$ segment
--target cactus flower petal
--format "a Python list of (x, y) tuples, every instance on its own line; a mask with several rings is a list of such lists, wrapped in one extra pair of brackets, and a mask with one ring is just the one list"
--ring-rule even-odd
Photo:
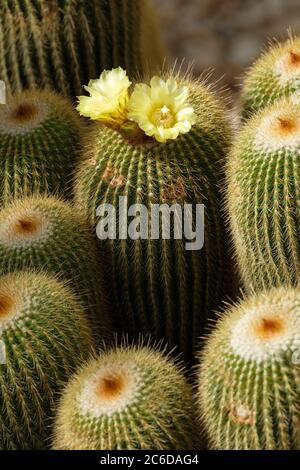
[(97, 80), (90, 80), (88, 86), (83, 87), (91, 96), (79, 96), (77, 109), (80, 114), (93, 120), (97, 120), (109, 125), (120, 125), (125, 121), (127, 112), (128, 90), (131, 84), (124, 70), (120, 67), (109, 71), (105, 70)]
[(159, 142), (163, 143), (171, 139), (175, 139), (181, 134), (188, 133), (195, 122), (196, 116), (193, 108), (188, 105), (188, 88), (185, 86), (178, 86), (176, 80), (171, 78), (166, 81), (156, 76), (151, 79), (150, 86), (143, 84), (137, 84), (129, 101), (129, 119), (137, 123), (146, 135), (153, 137)]

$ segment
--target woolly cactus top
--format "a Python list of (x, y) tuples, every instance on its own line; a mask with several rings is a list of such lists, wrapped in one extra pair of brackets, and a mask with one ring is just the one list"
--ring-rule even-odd
[(249, 70), (246, 77), (242, 92), (242, 100), (246, 116), (274, 102), (283, 97), (293, 96), (297, 97), (300, 91), (299, 83), (300, 75), (300, 37), (291, 37), (286, 42), (274, 44)]
[(125, 410), (129, 406), (133, 406), (138, 400), (139, 395), (141, 391), (141, 384), (143, 380), (143, 374), (138, 365), (130, 361), (119, 361), (115, 364), (105, 363), (99, 368), (90, 369), (90, 375), (86, 376), (82, 387), (78, 397), (78, 406), (80, 413), (86, 416), (89, 415), (92, 417), (99, 418), (104, 415), (110, 416), (115, 413), (120, 413)]
[[(267, 361), (276, 361), (281, 362), (283, 358), (290, 357), (300, 349), (300, 307), (299, 294), (296, 289), (279, 288), (268, 293), (262, 293), (242, 302), (231, 308), (227, 315), (223, 317), (207, 345), (207, 350), (211, 361), (212, 356), (216, 357), (220, 355), (230, 362), (233, 355), (243, 360), (261, 363)], [(209, 368), (209, 363), (204, 366)]]
[(299, 300), (295, 292), (291, 292), (285, 298), (281, 290), (267, 302), (260, 305), (260, 299), (253, 302), (246, 303), (241, 307), (237, 309), (236, 321), (232, 326), (230, 334), (230, 346), (235, 354), (239, 355), (241, 358), (261, 362), (271, 358), (278, 358), (285, 352), (297, 350), (300, 346), (300, 315)]
[(51, 242), (54, 243), (56, 238), (61, 244), (66, 234), (67, 229), (71, 234), (74, 229), (74, 224), (76, 224), (76, 230), (87, 231), (84, 221), (74, 213), (72, 208), (69, 204), (54, 197), (49, 197), (45, 198), (37, 196), (33, 196), (16, 201), (0, 212), (0, 251), (2, 246), (8, 249), (25, 249), (30, 247), (44, 245), (51, 236)]
[(269, 151), (275, 151), (284, 148), (293, 149), (300, 145), (300, 106), (286, 101), (280, 102), (267, 109), (253, 124), (253, 128), (256, 127), (254, 141), (255, 146), (258, 150)]
[(0, 217), (0, 244), (1, 244), (8, 248), (25, 248), (36, 244), (40, 244), (47, 241), (49, 233), (51, 233), (52, 229), (51, 217), (32, 207), (28, 207), (25, 206), (20, 208), (17, 212), (9, 211), (9, 218)]
[[(283, 99), (269, 106), (259, 112), (249, 120), (240, 133), (233, 148), (230, 163), (238, 166), (243, 161), (248, 161), (249, 163), (259, 157), (262, 158), (271, 153), (275, 153), (284, 150), (288, 152), (299, 148), (300, 142), (300, 104), (287, 99)], [(234, 179), (236, 175), (232, 172)]]
[(72, 108), (71, 103), (66, 99), (61, 97), (53, 92), (41, 91), (26, 91), (9, 98), (7, 104), (0, 106), (0, 135), (10, 135), (15, 136), (28, 134), (32, 131), (48, 124), (53, 118), (61, 122), (66, 121), (73, 126), (79, 131), (82, 131), (82, 123)]

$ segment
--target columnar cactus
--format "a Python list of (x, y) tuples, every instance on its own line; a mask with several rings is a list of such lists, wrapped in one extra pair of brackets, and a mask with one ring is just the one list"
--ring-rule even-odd
[(209, 437), (211, 447), (226, 450), (299, 450), (300, 446), (300, 348), (300, 294), (298, 289), (279, 288), (251, 297), (228, 309), (215, 330), (210, 337), (202, 353), (202, 363), (199, 370), (198, 403), (202, 420)]
[[(176, 239), (172, 231), (171, 239), (163, 239), (163, 228), (158, 226), (157, 237), (143, 235), (144, 239), (130, 239), (119, 232), (113, 240), (109, 239), (101, 242), (101, 252), (105, 258), (103, 263), (111, 268), (106, 272), (109, 278), (118, 328), (123, 332), (128, 332), (131, 338), (151, 332), (157, 340), (166, 339), (171, 347), (178, 345), (188, 360), (208, 318), (224, 294), (225, 272), (228, 259), (226, 255), (226, 238), (221, 211), (221, 196), (219, 190), (224, 159), (230, 140), (230, 134), (222, 107), (203, 83), (177, 77), (180, 94), (177, 99), (179, 104), (183, 94), (189, 92), (189, 103), (195, 110), (195, 122), (190, 131), (164, 143), (147, 136), (131, 122), (125, 123), (119, 130), (96, 124), (89, 137), (83, 152), (85, 158), (76, 177), (76, 202), (83, 210), (96, 230), (98, 219), (96, 213), (98, 206), (111, 203), (116, 213), (117, 226), (123, 220), (122, 216), (132, 204), (142, 204), (148, 211), (149, 228), (156, 222), (152, 212), (153, 205), (165, 204), (168, 208), (176, 203), (181, 214), (186, 204), (192, 205), (195, 231), (195, 204), (205, 204), (205, 242), (203, 248), (194, 246), (186, 250), (186, 239)], [(163, 132), (176, 132), (176, 125), (172, 130), (173, 116), (163, 116), (164, 107), (156, 111), (154, 107), (152, 116), (155, 122), (163, 121), (157, 138), (161, 138)], [(171, 77), (167, 83), (154, 78), (152, 84), (162, 83), (162, 94), (168, 86), (174, 95), (177, 86)], [(197, 227), (197, 237), (203, 228), (200, 222)], [(185, 112), (189, 112), (191, 108), (186, 108)]]
[(194, 408), (190, 386), (186, 382), (183, 373), (172, 361), (158, 352), (147, 347), (123, 347), (103, 354), (83, 368), (69, 383), (61, 399), (56, 423), (53, 447), (57, 450), (156, 450), (197, 449), (199, 445), (197, 429), (194, 419)]
[(49, 447), (49, 436), (58, 396), (66, 382), (81, 362), (88, 358), (93, 346), (90, 330), (81, 307), (66, 287), (54, 279), (41, 274), (17, 273), (0, 278), (0, 341), (5, 353), (5, 361), (1, 361), (0, 370), (0, 450), (43, 449)]
[(300, 281), (300, 216), (299, 207), (300, 203), (299, 188), (300, 168), (298, 158), (300, 150), (300, 106), (289, 101), (280, 101), (260, 112), (245, 125), (235, 143), (229, 159), (228, 172), (228, 210), (239, 267), (247, 287), (255, 290), (284, 284), (295, 285)]
[(7, 105), (0, 105), (0, 204), (4, 205), (14, 198), (31, 194), (35, 192), (44, 193), (48, 192), (66, 196), (70, 195), (70, 182), (78, 156), (80, 148), (80, 137), (84, 128), (80, 118), (67, 100), (55, 94), (42, 91), (30, 92), (28, 91), (9, 99)]
[(296, 100), (300, 92), (300, 37), (291, 38), (285, 42), (273, 44), (269, 50), (250, 68), (245, 80), (242, 91), (242, 98), (243, 114), (246, 119), (253, 113), (266, 106), (271, 104), (284, 97), (294, 97)]
[(15, 271), (20, 271), (26, 269), (43, 270), (69, 282), (69, 285), (78, 296), (86, 310), (90, 321), (97, 335), (106, 335), (109, 321), (109, 310), (106, 289), (101, 290), (103, 273), (101, 273), (99, 268), (96, 244), (85, 218), (69, 204), (53, 197), (28, 197), (15, 202), (0, 212), (0, 275)]
[(9, 92), (18, 92), (26, 88), (52, 88), (65, 95), (77, 96), (80, 92), (82, 84), (87, 82), (89, 78), (97, 78), (103, 69), (121, 65), (125, 67), (133, 73), (141, 73), (153, 66), (160, 66), (163, 58), (156, 21), (147, 0), (42, 0), (38, 1), (32, 0), (2, 0), (0, 4), (0, 79), (5, 81)]

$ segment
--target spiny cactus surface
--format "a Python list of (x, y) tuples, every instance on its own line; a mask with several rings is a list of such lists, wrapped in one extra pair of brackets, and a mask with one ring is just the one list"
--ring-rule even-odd
[(198, 393), (198, 404), (202, 421), (210, 439), (210, 444), (213, 449), (234, 450), (300, 450), (300, 410), (299, 406), (300, 394), (300, 295), (298, 290), (279, 288), (249, 298), (232, 307), (227, 310), (209, 339), (201, 356), (202, 362), (199, 372)]
[(0, 277), (0, 338), (2, 349), (5, 353), (5, 359), (0, 366), (0, 450), (44, 449), (49, 446), (49, 436), (58, 396), (66, 382), (81, 362), (89, 357), (93, 345), (90, 330), (83, 311), (80, 305), (66, 287), (52, 278), (39, 274), (19, 273)]
[[(224, 294), (227, 262), (226, 249), (226, 236), (222, 219), (220, 185), (224, 157), (230, 141), (230, 135), (222, 107), (204, 84), (187, 79), (178, 79), (179, 84), (189, 87), (190, 103), (195, 109), (196, 121), (190, 132), (164, 144), (160, 144), (143, 133), (135, 135), (126, 130), (118, 131), (98, 124), (87, 138), (87, 144), (83, 152), (86, 157), (79, 170), (76, 180), (76, 202), (83, 210), (96, 230), (98, 219), (96, 215), (97, 208), (103, 204), (111, 204), (115, 211), (117, 227), (122, 226), (115, 239), (102, 240), (100, 246), (110, 283), (118, 329), (129, 333), (130, 337), (138, 337), (140, 333), (146, 334), (150, 332), (156, 340), (165, 339), (172, 348), (177, 345), (189, 360), (197, 339), (212, 312)], [(122, 238), (122, 230), (127, 231), (131, 217), (124, 222), (121, 197), (126, 197), (125, 212), (134, 204), (142, 204), (148, 210), (149, 228), (156, 222), (152, 212), (153, 205), (165, 204), (168, 210), (176, 203), (182, 215), (185, 204), (190, 204), (195, 231), (195, 204), (205, 204), (204, 247), (200, 249), (191, 248), (187, 251), (182, 227), (180, 239), (175, 239), (171, 216), (171, 239), (163, 239), (163, 225), (159, 226), (156, 238), (152, 236), (151, 228), (143, 239)], [(204, 227), (200, 220), (197, 227), (198, 233)], [(143, 218), (144, 229), (148, 223)]]
[(259, 289), (283, 285), (296, 285), (300, 278), (300, 215), (299, 208), (300, 200), (299, 189), (300, 167), (299, 163), (300, 141), (300, 106), (284, 100), (277, 103), (259, 113), (247, 123), (237, 139), (229, 159), (228, 172), (228, 211), (238, 264), (247, 288)]
[(0, 105), (0, 202), (3, 206), (16, 197), (21, 197), (35, 193), (52, 193), (70, 197), (71, 191), (71, 180), (80, 150), (81, 137), (84, 127), (79, 117), (68, 101), (51, 92), (37, 91), (27, 91), (9, 99), (6, 105)]
[(154, 14), (147, 0), (39, 0), (2, 0), (0, 4), (0, 78), (6, 82), (8, 92), (18, 92), (27, 88), (52, 88), (65, 95), (77, 96), (80, 92), (82, 85), (92, 78), (97, 78), (103, 70), (118, 66), (122, 66), (132, 73), (142, 73), (150, 67), (160, 66), (163, 58)]
[(286, 42), (273, 44), (266, 53), (264, 53), (250, 69), (246, 76), (241, 95), (244, 118), (248, 118), (255, 112), (276, 101), (285, 97), (290, 97), (295, 100), (298, 100), (300, 95), (300, 37), (291, 37)]
[(100, 280), (103, 275), (100, 270), (96, 245), (88, 224), (83, 216), (69, 204), (53, 197), (42, 197), (36, 196), (22, 199), (15, 202), (0, 212), (0, 275), (15, 271), (20, 271), (27, 269), (42, 270), (57, 276), (61, 279), (69, 282), (70, 287), (82, 302), (95, 333), (100, 336), (108, 334), (109, 316), (109, 310), (106, 290), (100, 288), (104, 284)]
[(103, 354), (83, 368), (70, 382), (61, 399), (55, 430), (54, 449), (59, 450), (158, 450), (195, 449), (199, 445), (198, 436), (193, 414), (194, 410), (190, 386), (186, 382), (183, 373), (173, 362), (160, 353), (145, 347), (123, 347)]

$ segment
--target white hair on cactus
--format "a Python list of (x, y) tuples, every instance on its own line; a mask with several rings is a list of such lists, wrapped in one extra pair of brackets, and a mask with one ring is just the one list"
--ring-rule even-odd
[(51, 231), (52, 224), (50, 218), (45, 214), (35, 208), (26, 207), (22, 207), (17, 210), (16, 211), (14, 206), (9, 215), (6, 210), (6, 217), (0, 219), (0, 244), (12, 249), (22, 248), (26, 248), (32, 245), (37, 244), (44, 243), (47, 239)]
[(278, 77), (278, 79), (281, 85), (286, 85), (290, 80), (298, 78), (300, 79), (300, 50), (293, 50), (290, 46), (288, 50), (284, 50), (280, 56), (279, 56), (275, 62), (273, 70)]
[(11, 135), (24, 135), (37, 128), (46, 120), (49, 113), (49, 104), (42, 100), (35, 98), (31, 99), (28, 97), (21, 97), (21, 98), (0, 107), (0, 132)]
[(139, 396), (139, 392), (141, 383), (142, 373), (134, 363), (129, 362), (122, 364), (107, 364), (99, 368), (98, 367), (88, 376), (84, 382), (78, 397), (79, 410), (82, 415), (98, 418), (104, 415), (110, 416), (115, 413), (120, 413), (130, 405), (133, 405)]
[(300, 145), (300, 109), (299, 105), (284, 101), (268, 110), (264, 112), (259, 122), (257, 122), (257, 126), (254, 130), (255, 134), (254, 141), (256, 148), (265, 152), (270, 152), (278, 150), (282, 148), (289, 148), (294, 149)]
[(262, 305), (245, 310), (244, 314), (236, 322), (233, 326), (230, 340), (230, 344), (235, 354), (247, 360), (253, 360), (260, 362), (280, 356), (284, 353), (293, 352), (299, 349), (300, 345), (300, 305), (296, 308), (287, 302), (283, 302), (276, 305)]

